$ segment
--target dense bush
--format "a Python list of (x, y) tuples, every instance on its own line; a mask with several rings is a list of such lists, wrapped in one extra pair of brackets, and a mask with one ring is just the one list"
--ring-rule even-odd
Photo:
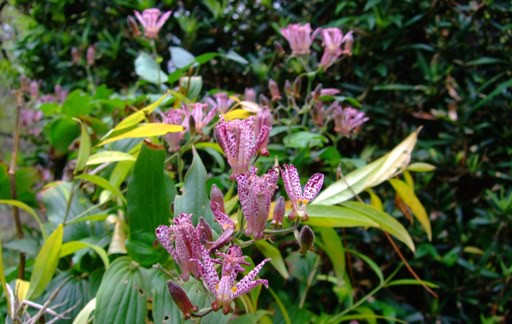
[[(155, 47), (161, 68), (175, 81), (167, 84), (172, 89), (188, 71), (179, 61), (183, 51), (175, 49), (173, 57), (167, 47), (182, 48), (204, 60), (191, 72), (202, 77), (201, 94), (184, 93), (198, 102), (205, 95), (224, 89), (235, 95), (251, 87), (279, 112), (273, 115), (284, 131), (276, 131), (269, 147), (273, 157), (295, 164), (301, 170), (308, 170), (305, 179), (315, 172), (325, 172), (328, 186), (338, 177), (362, 166), (387, 152), (418, 127), (423, 127), (412, 159), (436, 165), (435, 173), (418, 173), (414, 178), (418, 196), (425, 206), (432, 222), (432, 240), (427, 242), (419, 225), (407, 226), (416, 244), (416, 253), (404, 253), (420, 278), (438, 285), (436, 299), (420, 286), (386, 288), (356, 311), (364, 315), (372, 313), (414, 321), (506, 321), (512, 309), (510, 287), (512, 257), (510, 252), (512, 192), (509, 188), (512, 167), (511, 132), (512, 41), (512, 10), (506, 1), (463, 4), (433, 1), (343, 1), (259, 1), (205, 1), (201, 2), (75, 1), (44, 2), (15, 1), (15, 5), (33, 20), (23, 37), (18, 39), (11, 64), (23, 66), (24, 74), (34, 80), (41, 80), (41, 93), (54, 93), (55, 84), (72, 93), (61, 102), (44, 104), (38, 107), (44, 113), (43, 138), (27, 134), (37, 146), (34, 154), (23, 154), (27, 166), (49, 167), (55, 179), (71, 180), (69, 161), (77, 158), (81, 128), (69, 117), (80, 117), (87, 127), (95, 144), (124, 118), (144, 105), (146, 93), (162, 94), (159, 82), (149, 82), (132, 64), (143, 51), (152, 53), (152, 42), (141, 36), (134, 36), (125, 19), (134, 11), (153, 6), (174, 12), (161, 31)], [(379, 283), (369, 268), (353, 255), (347, 257), (346, 287), (332, 286), (327, 278), (333, 267), (326, 261), (318, 270), (318, 256), (325, 261), (325, 240), (332, 233), (317, 231), (321, 239), (318, 253), (298, 260), (294, 240), (281, 238), (277, 242), (286, 259), (292, 282), (286, 282), (278, 273), (266, 272), (265, 276), (288, 309), (293, 322), (326, 319), (364, 297)], [(298, 74), (302, 76), (302, 100), (318, 85), (341, 90), (335, 99), (363, 110), (370, 119), (356, 138), (342, 138), (332, 135), (333, 122), (319, 128), (309, 119), (307, 124), (318, 137), (296, 138), (296, 144), (285, 144), (292, 133), (286, 129), (301, 122), (289, 107), (293, 106), (285, 88), (286, 79), (293, 84)], [(339, 27), (345, 32), (354, 31), (353, 53), (314, 77), (298, 60), (289, 57), (290, 48), (279, 29), (296, 22), (310, 23), (312, 27)], [(388, 276), (400, 261), (380, 232), (361, 229), (338, 230), (344, 246), (369, 256)], [(64, 277), (76, 280), (79, 273), (92, 273), (87, 279), (93, 297), (102, 275), (92, 271), (102, 266), (101, 259), (77, 253), (69, 263), (48, 288), (49, 293)], [(206, 147), (200, 155), (209, 173), (208, 188), (214, 183), (225, 192), (232, 186), (221, 155)], [(396, 216), (406, 225), (413, 218), (387, 183), (374, 189), (384, 203), (383, 210)], [(176, 183), (182, 183), (185, 172), (192, 167), (192, 154), (188, 147), (177, 155), (168, 154), (168, 171)], [(99, 246), (113, 248), (106, 239), (110, 230), (98, 225), (94, 228), (76, 230), (75, 235), (63, 232), (74, 240), (97, 237)], [(36, 202), (33, 185), (38, 179), (33, 170), (18, 198), (35, 208)], [(81, 181), (82, 190), (92, 200), (73, 213), (75, 217), (92, 205), (109, 199)], [(284, 99), (270, 102), (269, 78), (274, 80)], [(323, 45), (318, 40), (312, 44), (312, 61), (320, 60)], [(94, 65), (87, 65), (85, 55), (89, 46), (96, 46)], [(262, 293), (261, 302), (279, 310), (271, 294)], [(58, 215), (54, 206), (43, 198), (49, 220)], [(261, 157), (257, 166), (263, 171), (271, 167), (274, 160)], [(309, 293), (305, 308), (292, 306), (305, 291)], [(144, 254), (128, 242), (131, 257), (140, 262), (136, 254)], [(112, 181), (113, 167), (108, 167), (99, 174)], [(131, 200), (129, 182), (114, 183), (121, 190), (128, 186), (127, 200)], [(109, 204), (108, 214), (119, 215), (124, 210)], [(82, 54), (80, 61), (73, 64), (72, 47)], [(116, 144), (115, 150), (126, 152), (133, 146)], [(311, 290), (310, 273), (325, 275), (311, 278), (318, 281)], [(281, 322), (285, 315), (277, 310), (273, 321)], [(410, 273), (401, 268), (398, 278), (410, 278)], [(186, 100), (176, 96), (165, 108)], [(12, 268), (7, 277), (12, 280), (17, 272)], [(9, 198), (9, 192), (1, 192), (0, 199)], [(255, 251), (251, 255), (260, 261), (262, 255)], [(203, 53), (220, 53), (214, 57), (204, 57)], [(87, 303), (82, 300), (74, 315)], [(149, 242), (150, 238), (139, 239), (134, 242)], [(366, 192), (361, 198), (371, 201)], [(209, 126), (204, 133), (212, 135)], [(149, 264), (158, 262), (158, 255)]]

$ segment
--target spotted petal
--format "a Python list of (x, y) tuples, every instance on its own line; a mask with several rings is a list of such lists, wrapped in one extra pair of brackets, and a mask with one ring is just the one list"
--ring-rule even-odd
[(318, 194), (323, 185), (324, 175), (319, 173), (315, 173), (309, 180), (306, 185), (305, 184), (303, 198), (309, 201), (312, 201)]

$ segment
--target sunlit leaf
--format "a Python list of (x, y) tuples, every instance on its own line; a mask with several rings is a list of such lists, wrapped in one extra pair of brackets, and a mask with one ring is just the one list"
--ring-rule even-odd
[(424, 229), (427, 235), (429, 241), (431, 241), (432, 235), (430, 221), (428, 215), (420, 201), (417, 197), (413, 189), (403, 181), (396, 179), (390, 179), (389, 181), (397, 193), (406, 205), (409, 207)]
[(82, 249), (86, 248), (90, 248), (94, 250), (98, 254), (105, 266), (105, 268), (109, 268), (109, 260), (106, 251), (100, 246), (83, 241), (70, 241), (72, 242), (67, 242), (62, 245), (59, 258), (61, 258), (74, 253)]
[(147, 123), (149, 124), (144, 124), (137, 127), (129, 130), (119, 135), (113, 136), (106, 139), (97, 145), (102, 146), (110, 143), (124, 139), (131, 138), (145, 138), (155, 136), (159, 136), (164, 135), (170, 133), (183, 131), (183, 126), (179, 125), (173, 125), (161, 123)]
[(35, 260), (30, 282), (30, 286), (27, 299), (32, 300), (40, 296), (44, 291), (54, 274), (57, 267), (62, 244), (63, 232), (63, 226), (60, 224), (44, 243)]
[(86, 165), (94, 165), (98, 164), (115, 162), (124, 161), (135, 161), (136, 159), (137, 158), (132, 155), (124, 152), (116, 151), (103, 151), (89, 156), (88, 161), (87, 159)]
[(80, 145), (76, 161), (76, 166), (74, 172), (75, 174), (83, 170), (85, 167), (90, 154), (91, 142), (90, 136), (89, 136), (86, 125), (82, 121), (78, 119), (73, 119), (81, 125)]
[(17, 207), (24, 210), (25, 211), (31, 216), (32, 216), (38, 225), (42, 234), (44, 240), (46, 240), (47, 236), (47, 232), (35, 210), (31, 208), (31, 207), (20, 201), (16, 200), (0, 200), (0, 204), (4, 204), (14, 206), (12, 207)]
[(88, 302), (86, 306), (81, 309), (83, 310), (81, 310), (73, 321), (72, 324), (88, 324), (89, 322), (89, 318), (92, 312), (95, 310), (96, 306), (96, 298), (93, 298)]
[(346, 264), (345, 263), (345, 250), (338, 234), (335, 230), (331, 228), (324, 227), (317, 230), (320, 232), (323, 244), (323, 248), (325, 252), (331, 261), (338, 281), (338, 285), (342, 283), (345, 271)]
[(436, 168), (435, 166), (427, 163), (419, 162), (415, 162), (417, 163), (411, 163), (407, 168), (408, 171), (417, 172), (430, 172), (435, 170)]
[(245, 119), (253, 115), (250, 111), (243, 109), (235, 109), (233, 110), (232, 110), (223, 115), (224, 119), (224, 120), (229, 121), (236, 119)]
[(121, 192), (120, 190), (115, 187), (107, 180), (99, 176), (95, 175), (85, 174), (81, 174), (83, 175), (76, 176), (75, 179), (79, 179), (87, 181), (92, 183), (108, 191), (109, 191), (115, 196), (119, 198), (126, 204), (126, 200), (124, 196)]
[(334, 206), (311, 204), (307, 208), (309, 219), (307, 223), (308, 225), (324, 227), (379, 227), (379, 224), (370, 218), (349, 208)]

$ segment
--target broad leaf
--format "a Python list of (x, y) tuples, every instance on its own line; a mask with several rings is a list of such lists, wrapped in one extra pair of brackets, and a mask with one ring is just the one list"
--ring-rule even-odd
[(145, 291), (144, 286), (143, 278), (140, 267), (128, 257), (120, 257), (114, 261), (103, 277), (96, 296), (96, 308), (94, 318), (94, 323), (114, 323), (118, 324), (145, 323), (147, 314), (147, 301), (149, 292)]
[(356, 212), (354, 210), (344, 207), (320, 205), (312, 204), (314, 205), (308, 205), (307, 212), (309, 219), (307, 223), (308, 225), (324, 227), (379, 227), (379, 224), (371, 219), (371, 218)]
[(63, 231), (63, 226), (59, 225), (55, 230), (48, 238), (43, 245), (35, 260), (30, 282), (30, 286), (27, 299), (34, 300), (42, 294), (55, 273), (60, 255), (61, 245), (62, 247)]
[(171, 46), (169, 49), (171, 56), (172, 62), (176, 68), (183, 68), (195, 62), (195, 56), (183, 48), (179, 47), (175, 47)]
[(99, 143), (98, 146), (102, 146), (110, 143), (124, 139), (131, 138), (145, 138), (155, 136), (159, 136), (175, 132), (179, 132), (184, 130), (183, 126), (179, 125), (173, 125), (161, 123), (147, 123), (149, 124), (144, 124), (129, 130), (121, 134), (116, 135), (108, 138)]
[(275, 247), (266, 241), (262, 240), (255, 241), (255, 245), (266, 258), (271, 258), (270, 262), (274, 267), (281, 275), (286, 281), (289, 277), (289, 274), (280, 251)]
[(168, 78), (167, 74), (162, 71), (158, 63), (147, 53), (141, 52), (135, 61), (135, 71), (138, 76), (143, 79), (154, 84), (158, 85), (167, 82)]
[(170, 206), (174, 193), (173, 193), (171, 180), (164, 170), (164, 160), (166, 156), (164, 149), (154, 148), (144, 144), (135, 164), (132, 177), (128, 185), (127, 200), (127, 219), (131, 232), (145, 232), (154, 233), (157, 226), (164, 224), (169, 224), (170, 212)]
[(191, 213), (194, 225), (198, 223), (200, 217), (204, 217), (207, 222), (212, 226), (214, 225), (213, 220), (213, 216), (209, 204), (209, 197), (206, 186), (207, 177), (207, 173), (203, 163), (195, 148), (193, 148), (193, 161), (185, 176), (184, 183), (183, 194), (175, 197), (174, 215), (178, 215), (180, 213)]

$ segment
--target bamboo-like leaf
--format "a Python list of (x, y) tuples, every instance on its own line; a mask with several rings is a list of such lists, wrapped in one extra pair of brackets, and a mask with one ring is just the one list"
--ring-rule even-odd
[(87, 215), (75, 218), (68, 222), (66, 223), (69, 225), (82, 222), (91, 221), (91, 222), (98, 221), (103, 221), (107, 219), (108, 215), (106, 214), (96, 214), (92, 215)]
[(413, 189), (404, 182), (400, 180), (396, 179), (390, 179), (389, 181), (390, 183), (406, 205), (410, 208), (416, 218), (420, 223), (424, 229), (427, 235), (429, 241), (431, 241), (432, 234), (431, 230), (431, 226), (429, 218), (424, 207), (420, 201), (417, 197)]
[(343, 207), (311, 204), (307, 206), (307, 211), (309, 218), (308, 225), (323, 227), (379, 227), (379, 224), (370, 218), (351, 209)]
[(119, 135), (117, 135), (107, 138), (97, 145), (102, 146), (110, 143), (124, 139), (131, 138), (143, 138), (155, 136), (159, 136), (175, 132), (179, 132), (184, 130), (183, 126), (179, 125), (173, 125), (161, 123), (148, 123), (129, 130)]
[(408, 171), (415, 172), (430, 172), (435, 170), (436, 168), (435, 166), (427, 163), (419, 162), (415, 162), (417, 163), (411, 163), (407, 168)]
[(370, 258), (367, 256), (361, 253), (354, 250), (349, 250), (351, 254), (352, 254), (359, 258), (366, 263), (367, 263), (377, 276), (382, 284), (384, 281), (384, 276), (378, 265)]
[(80, 145), (76, 161), (76, 166), (74, 171), (74, 175), (75, 174), (83, 170), (85, 167), (90, 154), (91, 142), (90, 136), (89, 136), (86, 125), (78, 118), (72, 118), (80, 124), (81, 128)]
[(98, 164), (115, 162), (124, 161), (135, 161), (136, 157), (130, 154), (124, 152), (116, 151), (104, 151), (89, 156), (88, 161), (87, 159), (86, 165), (94, 165)]
[(385, 287), (404, 285), (417, 285), (426, 286), (432, 288), (437, 288), (440, 287), (436, 284), (431, 282), (425, 281), (422, 280), (421, 282), (415, 279), (398, 279), (387, 283)]
[(250, 111), (243, 109), (234, 109), (223, 115), (224, 119), (224, 120), (228, 121), (236, 119), (245, 119), (253, 115)]
[(343, 281), (346, 266), (345, 259), (345, 250), (339, 236), (334, 229), (325, 227), (318, 229), (320, 233), (322, 240), (323, 244), (323, 248), (326, 253), (331, 261), (337, 278), (338, 284), (339, 286)]
[(88, 324), (89, 322), (89, 318), (92, 312), (95, 310), (96, 306), (96, 298), (92, 298), (87, 304), (79, 313), (75, 319), (73, 320), (72, 324)]
[(40, 229), (44, 240), (48, 239), (47, 238), (47, 234), (46, 230), (37, 214), (34, 209), (22, 202), (17, 200), (0, 200), (0, 204), (4, 204), (9, 205), (23, 209), (25, 211), (34, 218)]
[(76, 176), (75, 179), (79, 179), (87, 181), (92, 183), (106, 190), (111, 192), (114, 195), (119, 198), (125, 203), (126, 203), (126, 199), (119, 189), (118, 189), (112, 185), (109, 181), (99, 176), (95, 175), (85, 174), (81, 174), (83, 175)]
[(10, 318), (11, 312), (11, 304), (10, 295), (7, 290), (7, 284), (5, 276), (3, 260), (3, 251), (1, 239), (0, 237), (0, 281), (2, 288), (3, 292), (6, 297), (7, 310)]
[(354, 197), (354, 194), (358, 194), (366, 189), (377, 185), (399, 173), (402, 169), (406, 167), (410, 160), (410, 154), (416, 143), (419, 129), (410, 135), (390, 152), (377, 160), (369, 164), (350, 173), (343, 178), (335, 182), (320, 193), (313, 203), (324, 205), (334, 205), (348, 200)]
[(87, 242), (81, 241), (70, 241), (62, 245), (59, 258), (61, 258), (74, 253), (79, 250), (86, 248), (90, 248), (94, 250), (99, 256), (104, 264), (107, 270), (109, 266), (109, 260), (107, 254), (105, 250), (99, 246)]
[(61, 223), (48, 238), (43, 245), (35, 260), (34, 266), (30, 280), (30, 286), (27, 299), (31, 300), (35, 299), (41, 295), (52, 278), (57, 267), (62, 243), (63, 233), (64, 231)]
[(286, 281), (289, 277), (289, 274), (282, 256), (279, 250), (268, 242), (261, 240), (255, 241), (255, 245), (266, 258), (271, 258), (270, 262), (274, 267), (281, 275)]
[(346, 202), (342, 205), (353, 210), (365, 216), (370, 218), (374, 221), (380, 225), (380, 229), (392, 235), (405, 244), (414, 252), (415, 248), (412, 239), (407, 231), (400, 222), (390, 215), (384, 212), (379, 210), (372, 206), (358, 202)]

